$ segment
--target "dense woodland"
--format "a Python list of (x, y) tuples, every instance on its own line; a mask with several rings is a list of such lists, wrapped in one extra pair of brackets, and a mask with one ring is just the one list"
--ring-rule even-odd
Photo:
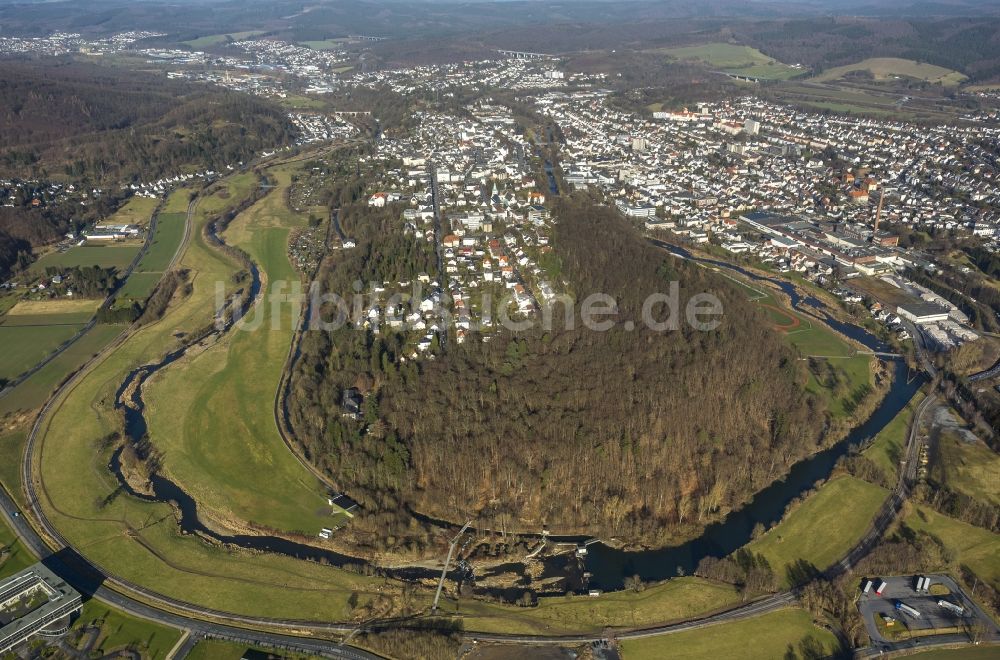
[(65, 176), (72, 180), (106, 184), (148, 181), (194, 169), (220, 169), (248, 159), (260, 151), (289, 143), (295, 133), (285, 113), (276, 105), (257, 98), (134, 71), (49, 58), (41, 61), (4, 61), (0, 67), (0, 95), (5, 101), (0, 117), (0, 176), (41, 179)]
[[(399, 339), (346, 328), (332, 334), (308, 332), (293, 380), (292, 423), (308, 454), (373, 515), (386, 514), (383, 523), (405, 525), (400, 508), (451, 521), (474, 516), (493, 528), (536, 529), (544, 522), (557, 532), (579, 531), (659, 544), (694, 533), (704, 523), (740, 503), (823, 443), (824, 405), (803, 389), (804, 366), (742, 294), (722, 279), (649, 247), (631, 225), (609, 210), (583, 202), (563, 201), (556, 210), (559, 220), (553, 239), (565, 280), (581, 300), (590, 292), (606, 292), (618, 299), (618, 321), (633, 320), (639, 329), (599, 332), (557, 324), (550, 333), (540, 329), (445, 346), (436, 359), (403, 362)], [(674, 279), (681, 283), (681, 304), (696, 292), (715, 292), (726, 310), (718, 330), (703, 333), (689, 328), (659, 334), (640, 325), (640, 308), (647, 294), (665, 290)], [(322, 275), (326, 289), (344, 293), (361, 272), (366, 277), (406, 275), (426, 268), (411, 251), (398, 258), (384, 253), (392, 243), (349, 251)], [(340, 393), (353, 386), (364, 393), (363, 420), (357, 422), (340, 417)]]
[(121, 203), (120, 184), (151, 181), (183, 172), (210, 169), (218, 170), (249, 160), (260, 151), (291, 143), (295, 132), (284, 110), (270, 102), (205, 86), (168, 80), (160, 76), (54, 58), (28, 61), (8, 60), (0, 64), (0, 158), (0, 178), (24, 180), (66, 180), (84, 188), (96, 187), (111, 191), (89, 199), (86, 207), (73, 201), (32, 206), (32, 196), (21, 194), (12, 205), (0, 207), (0, 277), (30, 262), (32, 248), (55, 241), (69, 230), (78, 230), (88, 222), (108, 215)]

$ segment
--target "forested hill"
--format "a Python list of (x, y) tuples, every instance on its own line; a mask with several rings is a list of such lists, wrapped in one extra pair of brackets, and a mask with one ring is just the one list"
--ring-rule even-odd
[[(597, 332), (584, 328), (528, 331), (454, 345), (436, 359), (400, 364), (389, 339), (369, 341), (370, 360), (349, 359), (342, 347), (359, 342), (345, 337), (307, 345), (296, 388), (297, 432), (310, 454), (373, 513), (410, 509), (456, 522), (478, 515), (480, 525), (537, 531), (544, 522), (557, 533), (577, 532), (661, 544), (691, 533), (785, 473), (788, 467), (817, 448), (825, 421), (824, 405), (803, 389), (806, 376), (794, 353), (747, 300), (745, 291), (709, 271), (678, 260), (647, 244), (633, 226), (609, 209), (565, 200), (556, 210), (559, 220), (553, 239), (564, 278), (579, 300), (592, 292), (606, 292), (619, 300), (619, 321), (635, 320), (637, 329)], [(718, 329), (705, 333), (686, 327), (662, 334), (637, 323), (647, 294), (667, 291), (675, 278), (680, 284), (682, 309), (690, 295), (707, 291), (719, 296), (726, 312)], [(338, 390), (361, 382), (366, 390), (366, 432), (320, 403), (337, 399)], [(379, 524), (393, 525), (387, 512)]]
[(121, 184), (152, 181), (184, 172), (214, 170), (250, 160), (260, 152), (291, 143), (296, 132), (285, 112), (276, 104), (250, 96), (124, 69), (53, 58), (34, 60), (0, 60), (0, 179), (39, 180), (63, 180), (85, 188), (98, 187), (110, 191), (84, 208), (77, 203), (52, 204), (35, 209), (28, 195), (15, 205), (0, 207), (0, 279), (13, 267), (28, 262), (32, 248), (59, 239), (67, 230), (112, 211)]
[(191, 169), (216, 169), (248, 159), (263, 150), (290, 143), (295, 129), (278, 105), (246, 95), (119, 68), (54, 59), (28, 61), (0, 61), (0, 177), (33, 178), (57, 178), (64, 176), (101, 185), (152, 180)]

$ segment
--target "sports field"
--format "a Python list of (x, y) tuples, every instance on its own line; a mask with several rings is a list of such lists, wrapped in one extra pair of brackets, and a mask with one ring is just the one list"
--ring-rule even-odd
[(622, 660), (640, 660), (726, 658), (739, 658), (743, 660), (768, 660), (785, 657), (789, 646), (798, 653), (801, 645), (805, 644), (819, 651), (815, 656), (802, 653), (801, 657), (827, 657), (837, 648), (837, 639), (832, 633), (815, 625), (810, 614), (803, 609), (789, 608), (746, 620), (656, 637), (621, 641)]
[(804, 560), (821, 570), (840, 560), (864, 534), (878, 509), (889, 494), (885, 489), (848, 475), (832, 478), (786, 516), (780, 523), (749, 544), (747, 548), (766, 557), (775, 573), (788, 585), (785, 567), (799, 560)]

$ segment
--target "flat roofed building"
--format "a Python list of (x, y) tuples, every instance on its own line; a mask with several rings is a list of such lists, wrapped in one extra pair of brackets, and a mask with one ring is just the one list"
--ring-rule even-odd
[(948, 319), (949, 313), (948, 309), (936, 304), (919, 302), (909, 303), (900, 304), (897, 308), (897, 312), (900, 316), (917, 324), (927, 324), (934, 323)]
[(0, 623), (4, 624), (0, 630), (0, 653), (6, 653), (19, 644), (44, 631), (55, 623), (83, 607), (81, 597), (75, 589), (40, 562), (9, 577), (0, 584)]

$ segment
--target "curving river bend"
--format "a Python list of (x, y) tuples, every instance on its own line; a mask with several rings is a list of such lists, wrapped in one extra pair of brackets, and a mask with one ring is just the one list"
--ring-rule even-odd
[[(876, 434), (904, 408), (925, 381), (923, 374), (911, 377), (903, 360), (893, 360), (894, 372), (890, 390), (870, 417), (837, 444), (794, 465), (786, 477), (757, 493), (747, 505), (706, 528), (702, 536), (681, 545), (645, 551), (627, 551), (613, 548), (599, 541), (590, 543), (582, 565), (567, 565), (566, 556), (546, 557), (544, 576), (565, 575), (572, 590), (585, 585), (609, 590), (622, 589), (625, 577), (637, 575), (645, 581), (658, 581), (683, 573), (690, 574), (704, 557), (724, 557), (749, 542), (758, 522), (768, 526), (780, 520), (788, 504), (822, 479), (829, 477), (837, 460)], [(181, 533), (201, 535), (219, 543), (255, 551), (275, 553), (306, 560), (321, 561), (337, 567), (369, 568), (398, 579), (411, 580), (437, 577), (438, 571), (422, 568), (380, 569), (369, 562), (326, 549), (276, 536), (225, 535), (208, 528), (199, 518), (196, 502), (178, 485), (159, 474), (151, 476), (152, 496), (135, 491), (121, 473), (120, 448), (112, 457), (109, 467), (116, 475), (123, 490), (132, 496), (147, 501), (173, 503), (179, 515)], [(168, 354), (160, 361), (138, 367), (127, 375), (117, 393), (116, 406), (124, 413), (126, 435), (134, 442), (146, 434), (146, 423), (143, 413), (142, 384), (152, 374), (182, 357), (197, 341), (189, 341), (186, 345)], [(822, 304), (814, 298), (801, 296), (793, 285), (780, 279), (765, 277), (726, 262), (697, 258), (682, 248), (654, 240), (655, 244), (680, 257), (731, 270), (757, 281), (765, 280), (776, 285), (791, 298), (793, 307), (808, 305), (818, 311)], [(890, 350), (881, 340), (862, 328), (826, 316), (827, 323), (836, 330), (874, 351), (882, 352)], [(262, 286), (257, 267), (252, 265), (250, 291), (238, 313), (232, 316), (237, 319), (257, 301)], [(231, 320), (208, 334), (227, 332), (235, 322)], [(450, 573), (454, 580), (469, 576), (464, 568)], [(511, 589), (488, 589), (476, 591), (511, 595)], [(579, 579), (583, 571), (590, 572), (589, 583)], [(578, 541), (578, 536), (552, 540)], [(212, 230), (210, 238), (222, 243)]]

